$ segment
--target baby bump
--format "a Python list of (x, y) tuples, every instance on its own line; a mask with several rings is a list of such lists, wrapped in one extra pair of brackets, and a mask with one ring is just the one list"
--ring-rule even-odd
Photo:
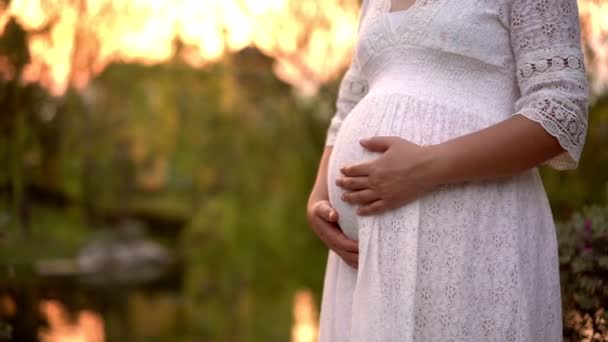
[(344, 134), (341, 139), (336, 139), (329, 162), (328, 169), (328, 188), (329, 200), (331, 204), (338, 213), (338, 224), (347, 236), (352, 239), (358, 240), (358, 233), (359, 219), (355, 213), (356, 205), (351, 204), (342, 200), (341, 197), (345, 190), (335, 184), (337, 178), (342, 176), (340, 169), (342, 166), (356, 164), (374, 158), (373, 153), (365, 150), (357, 141), (365, 135), (348, 134)]
[(396, 102), (393, 96), (364, 98), (356, 105), (343, 122), (336, 137), (330, 157), (327, 172), (329, 201), (338, 213), (338, 223), (346, 235), (352, 239), (358, 240), (358, 231), (360, 219), (365, 219), (355, 213), (357, 206), (343, 201), (341, 197), (345, 190), (335, 184), (336, 179), (343, 176), (340, 170), (342, 166), (357, 164), (380, 157), (379, 153), (369, 151), (359, 144), (360, 139), (375, 136), (399, 136), (412, 141), (418, 140), (414, 121), (408, 121), (408, 111)]
[(344, 120), (337, 134), (330, 158), (327, 172), (329, 200), (338, 213), (340, 226), (347, 236), (357, 239), (360, 217), (355, 212), (357, 206), (342, 201), (341, 196), (345, 191), (335, 184), (335, 180), (342, 176), (340, 170), (342, 166), (364, 162), (379, 157), (379, 153), (368, 151), (359, 144), (360, 139), (375, 136), (398, 136), (420, 145), (426, 145), (437, 144), (488, 127), (496, 122), (459, 108), (442, 103), (433, 102), (406, 94), (398, 93), (382, 94), (374, 93), (366, 96), (354, 107)]

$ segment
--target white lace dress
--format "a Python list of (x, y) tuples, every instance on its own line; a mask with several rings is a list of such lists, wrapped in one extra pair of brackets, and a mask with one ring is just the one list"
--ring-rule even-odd
[(328, 129), (326, 145), (333, 147), (328, 169), (328, 189), (331, 202), (338, 212), (340, 226), (349, 237), (359, 240), (359, 268), (355, 271), (330, 250), (325, 275), (320, 318), (319, 342), (500, 341), (562, 341), (562, 317), (556, 236), (553, 218), (537, 168), (504, 179), (445, 186), (397, 209), (373, 216), (359, 217), (354, 212), (355, 207), (339, 199), (343, 190), (334, 184), (340, 166), (378, 157), (359, 145), (359, 138), (380, 135), (399, 136), (422, 145), (435, 144), (487, 127), (518, 114), (540, 123), (549, 133), (557, 138), (566, 152), (546, 163), (557, 170), (577, 167), (586, 134), (587, 122), (588, 87), (580, 40), (580, 28), (576, 0), (418, 0), (410, 9), (390, 14), (390, 0), (365, 0), (361, 12), (357, 45), (352, 63), (341, 82), (336, 112)]

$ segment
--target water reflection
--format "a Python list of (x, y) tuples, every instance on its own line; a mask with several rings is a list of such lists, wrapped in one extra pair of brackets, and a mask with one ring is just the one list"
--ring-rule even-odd
[(317, 333), (318, 330), (317, 311), (314, 301), (313, 293), (309, 290), (303, 289), (296, 292), (294, 296), (294, 305), (293, 309), (294, 323), (292, 329), (292, 342), (312, 342), (316, 341)]
[(40, 310), (49, 326), (40, 329), (38, 335), (41, 342), (101, 342), (105, 341), (104, 324), (102, 317), (97, 313), (89, 310), (83, 310), (77, 313), (75, 319), (71, 319), (64, 306), (58, 300), (45, 300), (40, 303)]
[(134, 284), (146, 283), (157, 279), (165, 273), (172, 262), (172, 258), (168, 250), (157, 242), (145, 238), (144, 231), (142, 225), (135, 221), (123, 221), (114, 234), (102, 236), (85, 245), (79, 254), (77, 259), (79, 271), (85, 281), (91, 283), (105, 285)]

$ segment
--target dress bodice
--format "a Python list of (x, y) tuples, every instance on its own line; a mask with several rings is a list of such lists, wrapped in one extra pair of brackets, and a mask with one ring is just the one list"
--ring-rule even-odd
[[(509, 38), (509, 0), (498, 1), (478, 0), (418, 0), (409, 9), (390, 13), (390, 0), (370, 0), (369, 8), (361, 23), (359, 40), (357, 46), (357, 57), (362, 65), (378, 54), (397, 46), (410, 45), (425, 47), (476, 59), (491, 65), (514, 69)], [(393, 25), (387, 18), (393, 16)]]
[(557, 138), (566, 152), (547, 163), (559, 170), (576, 167), (584, 143), (587, 127), (588, 86), (581, 43), (579, 18), (576, 0), (418, 0), (407, 9), (390, 13), (391, 0), (364, 0), (353, 61), (341, 83), (336, 113), (328, 130), (327, 144), (331, 144), (342, 120), (364, 95), (375, 93), (405, 93), (419, 98), (424, 101), (436, 102), (458, 108), (495, 121), (503, 120), (514, 114), (521, 114), (541, 124), (549, 133)]
[(355, 210), (361, 206), (341, 199), (347, 190), (337, 185), (336, 180), (345, 177), (340, 168), (381, 158), (381, 152), (361, 147), (361, 139), (376, 136), (392, 136), (422, 146), (432, 146), (483, 130), (512, 115), (522, 115), (538, 123), (559, 141), (565, 152), (548, 162), (554, 169), (576, 168), (584, 141), (587, 122), (587, 84), (580, 41), (576, 0), (418, 0), (407, 10), (389, 13), (390, 0), (364, 0), (355, 53), (351, 64), (341, 81), (335, 113), (328, 129), (326, 146), (332, 146), (326, 166), (326, 184), (329, 203), (337, 213), (339, 227), (346, 236), (358, 242), (357, 269), (351, 268), (333, 251), (328, 261), (320, 317), (319, 342), (505, 341), (518, 342), (559, 341), (562, 335), (557, 243), (550, 209), (538, 170), (533, 168), (513, 176), (441, 186), (398, 207), (372, 215), (358, 215)]
[[(501, 121), (512, 113), (518, 90), (515, 80), (515, 68), (509, 42), (509, 31), (504, 24), (504, 3), (496, 1), (486, 6), (479, 6), (479, 0), (451, 0), (419, 1), (406, 10), (388, 13), (386, 4), (391, 0), (379, 0), (376, 7), (370, 8), (370, 13), (363, 23), (356, 48), (356, 61), (369, 84), (370, 92), (404, 92), (431, 101), (446, 103)], [(490, 113), (487, 108), (497, 109)], [(488, 32), (493, 36), (488, 39)]]
[[(367, 81), (371, 92), (400, 92), (418, 96), (428, 101), (447, 103), (495, 120), (505, 119), (512, 113), (518, 90), (515, 80), (515, 69), (509, 43), (509, 31), (504, 25), (504, 4), (498, 1), (486, 6), (479, 6), (479, 0), (451, 0), (419, 1), (404, 11), (387, 12), (385, 4), (391, 0), (378, 1), (378, 6), (370, 9), (369, 17), (363, 22), (356, 47), (355, 58), (363, 76)], [(488, 108), (496, 109), (489, 112)]]

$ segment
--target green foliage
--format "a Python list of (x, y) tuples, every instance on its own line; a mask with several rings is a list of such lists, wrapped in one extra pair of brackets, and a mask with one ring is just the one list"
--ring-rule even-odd
[[(608, 302), (608, 206), (592, 206), (584, 208), (581, 212), (576, 213), (566, 222), (557, 224), (559, 245), (562, 294), (565, 312), (576, 311), (593, 317), (598, 311), (603, 312)], [(608, 313), (603, 313), (605, 322), (608, 317)], [(573, 334), (581, 334), (577, 330)], [(594, 330), (600, 330), (596, 326)]]
[[(253, 51), (247, 50), (207, 69), (197, 71), (177, 62), (155, 67), (112, 65), (82, 93), (71, 91), (63, 98), (52, 98), (35, 85), (15, 89), (29, 106), (17, 108), (28, 113), (22, 122), (24, 133), (18, 153), (8, 153), (3, 147), (16, 145), (10, 136), (3, 140), (0, 157), (18, 165), (19, 184), (23, 197), (21, 210), (30, 221), (24, 223), (13, 207), (10, 195), (16, 184), (9, 173), (1, 176), (0, 187), (8, 191), (0, 193), (0, 215), (9, 219), (8, 224), (0, 223), (6, 237), (1, 243), (0, 263), (31, 263), (37, 260), (75, 257), (79, 244), (90, 238), (97, 227), (107, 227), (124, 218), (135, 218), (146, 222), (153, 235), (171, 242), (182, 265), (180, 282), (172, 285), (179, 290), (179, 324), (170, 335), (185, 341), (285, 341), (289, 339), (294, 291), (307, 287), (320, 295), (327, 250), (309, 229), (305, 217), (305, 206), (323, 148), (324, 135), (333, 106), (337, 84), (330, 84), (314, 99), (302, 99), (272, 75), (270, 61)], [(29, 237), (25, 240), (17, 238), (21, 224), (29, 226)], [(11, 129), (9, 120), (17, 111), (10, 110), (5, 118), (7, 131)], [(44, 247), (33, 241), (47, 241)], [(10, 84), (0, 83), (5, 90)]]
[[(83, 92), (70, 91), (64, 98), (53, 98), (37, 85), (24, 86), (15, 81), (0, 81), (0, 162), (0, 174), (0, 264), (30, 263), (54, 257), (71, 258), (96, 227), (107, 227), (124, 218), (135, 218), (146, 222), (155, 238), (169, 240), (182, 264), (181, 277), (171, 284), (179, 305), (177, 325), (167, 335), (171, 341), (288, 341), (294, 290), (304, 287), (312, 289), (319, 303), (327, 250), (306, 225), (305, 205), (315, 175), (338, 85), (329, 83), (313, 100), (296, 97), (290, 88), (273, 77), (270, 61), (250, 49), (203, 70), (195, 70), (178, 62), (151, 67), (118, 64), (110, 66)], [(608, 210), (594, 206), (558, 225), (564, 306), (590, 313), (608, 301), (606, 285), (608, 262), (606, 234)], [(556, 217), (563, 218), (586, 204), (605, 202), (608, 161), (608, 98), (603, 98), (591, 109), (588, 139), (579, 170), (570, 172), (542, 171)], [(0, 55), (8, 56), (18, 76), (28, 59), (23, 30), (11, 22), (0, 42)], [(121, 322), (116, 312), (105, 318)], [(131, 340), (113, 331), (116, 340)], [(117, 296), (112, 303), (125, 302)]]
[(541, 171), (546, 189), (551, 202), (554, 215), (557, 219), (566, 220), (574, 212), (585, 206), (601, 203), (608, 203), (608, 154), (608, 114), (608, 95), (603, 95), (589, 108), (589, 120), (587, 138), (579, 166), (576, 170), (564, 171), (557, 171), (544, 167)]

